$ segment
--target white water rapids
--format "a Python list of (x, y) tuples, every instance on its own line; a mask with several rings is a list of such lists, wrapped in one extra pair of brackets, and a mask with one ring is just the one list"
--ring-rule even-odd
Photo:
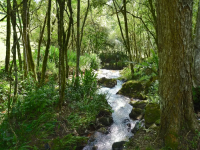
[[(117, 85), (113, 88), (108, 88), (104, 87), (100, 88), (99, 92), (108, 93), (107, 95), (107, 99), (108, 103), (112, 108), (113, 112), (112, 115), (114, 123), (111, 125), (110, 129), (110, 133), (106, 134), (101, 133), (96, 131), (94, 134), (95, 140), (91, 142), (90, 143), (90, 139), (87, 146), (82, 149), (85, 150), (94, 150), (94, 146), (98, 150), (110, 150), (112, 149), (112, 145), (114, 142), (127, 141), (128, 141), (131, 136), (133, 136), (132, 132), (131, 134), (131, 130), (135, 125), (136, 121), (132, 121), (129, 117), (129, 115), (133, 107), (129, 104), (130, 100), (130, 99), (124, 96), (115, 94), (121, 89), (122, 85), (122, 81), (117, 80)], [(103, 78), (101, 77), (112, 78), (116, 78), (120, 77), (120, 74), (118, 70), (111, 70), (101, 69), (96, 73), (98, 74), (97, 78)], [(131, 129), (127, 129), (127, 125), (123, 122), (128, 119), (129, 121), (130, 119), (131, 127)]]

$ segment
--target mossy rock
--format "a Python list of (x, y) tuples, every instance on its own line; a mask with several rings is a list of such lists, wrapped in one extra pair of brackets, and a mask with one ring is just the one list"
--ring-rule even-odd
[(144, 101), (133, 101), (132, 103), (132, 100), (129, 104), (135, 108), (137, 108), (144, 109), (148, 103), (148, 101), (146, 100), (142, 100)]
[(130, 118), (136, 120), (141, 120), (142, 119), (144, 114), (144, 110), (143, 110), (139, 108), (133, 108), (130, 114), (129, 115)]
[(101, 109), (103, 110), (100, 110), (97, 116), (97, 118), (102, 117), (108, 116), (112, 116), (112, 112), (110, 110), (106, 109)]
[(98, 84), (101, 85), (105, 87), (111, 88), (115, 87), (116, 84), (117, 86), (117, 80), (115, 79), (108, 79), (104, 77), (98, 80)]
[(134, 98), (144, 100), (146, 99), (146, 96), (142, 94), (145, 89), (144, 88), (143, 84), (141, 82), (133, 80), (131, 80), (123, 84), (121, 89), (116, 93), (119, 94), (132, 98)]
[(102, 118), (98, 118), (97, 121), (97, 125), (100, 127), (106, 126), (110, 126), (113, 122), (113, 118), (111, 117), (100, 117)]
[(159, 104), (153, 103), (149, 103), (145, 108), (145, 117), (144, 115), (145, 123), (145, 127), (148, 128), (153, 124), (157, 122), (156, 121), (160, 119), (160, 108)]
[(119, 141), (121, 142), (117, 142), (113, 143), (112, 148), (112, 150), (122, 150), (124, 147), (124, 143), (125, 145), (126, 141)]

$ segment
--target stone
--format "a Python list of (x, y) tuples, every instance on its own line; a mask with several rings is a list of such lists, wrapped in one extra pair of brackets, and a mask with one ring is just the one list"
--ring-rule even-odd
[(135, 108), (137, 108), (144, 109), (148, 103), (148, 101), (146, 100), (142, 100), (144, 101), (131, 101), (129, 104)]
[(133, 108), (130, 114), (129, 115), (130, 118), (134, 120), (141, 120), (143, 118), (144, 112), (142, 109), (138, 108)]
[(110, 116), (112, 115), (112, 112), (107, 109), (103, 109), (101, 110), (100, 110), (97, 116), (97, 117), (101, 117)]
[(124, 148), (124, 144), (127, 142), (125, 141), (119, 141), (121, 142), (117, 142), (113, 143), (112, 148), (112, 150), (123, 150)]
[(143, 96), (144, 91), (143, 93), (144, 89), (145, 91), (143, 84), (141, 82), (133, 80), (129, 80), (131, 81), (125, 82), (122, 86), (122, 88), (116, 93), (119, 94), (132, 98), (144, 100), (147, 98), (144, 94)]
[(144, 115), (145, 123), (145, 127), (148, 128), (158, 120), (160, 119), (160, 108), (159, 104), (155, 103), (149, 103), (145, 108), (145, 117)]
[(134, 135), (140, 128), (144, 127), (144, 119), (140, 121), (137, 121), (134, 127), (131, 131)]
[(98, 84), (101, 85), (105, 87), (111, 88), (115, 87), (116, 84), (117, 86), (117, 80), (115, 79), (108, 79), (104, 77), (98, 80)]
[(107, 128), (106, 127), (102, 127), (96, 131), (100, 132), (104, 134), (108, 134), (109, 132)]
[(99, 126), (103, 126), (101, 125), (106, 126), (110, 126), (113, 122), (113, 118), (111, 117), (102, 117), (97, 119), (97, 125)]

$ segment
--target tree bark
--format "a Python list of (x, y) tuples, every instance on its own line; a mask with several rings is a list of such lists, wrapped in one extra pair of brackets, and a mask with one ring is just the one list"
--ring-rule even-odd
[(159, 67), (159, 90), (161, 109), (161, 119), (160, 134), (164, 141), (166, 146), (173, 149), (177, 149), (179, 143), (178, 138), (183, 128), (187, 131), (194, 131), (198, 127), (196, 121), (194, 114), (193, 104), (192, 97), (192, 57), (192, 49), (191, 45), (192, 35), (192, 8), (193, 0), (168, 0), (170, 1), (162, 0), (157, 0), (157, 12), (158, 14), (157, 19), (159, 28), (158, 29), (158, 45)]
[(42, 72), (41, 79), (41, 83), (40, 81), (41, 85), (42, 85), (44, 81), (46, 71), (47, 63), (49, 52), (51, 37), (51, 23), (50, 25), (51, 19), (51, 0), (49, 0), (48, 3), (48, 13), (47, 17), (48, 15), (47, 22), (47, 32), (48, 36), (46, 50), (45, 49), (45, 54), (43, 62)]
[(10, 18), (11, 14), (11, 7), (10, 0), (7, 0), (7, 29), (6, 44), (6, 51), (5, 66), (5, 72), (9, 73), (8, 72), (9, 70), (10, 56), (10, 43), (11, 29), (10, 20), (11, 16)]
[(66, 40), (65, 43), (65, 51), (64, 49), (65, 53), (66, 69), (66, 78), (68, 78), (69, 71), (68, 58), (67, 52), (68, 48), (68, 45), (71, 33), (71, 29), (73, 21), (73, 13), (71, 4), (71, 0), (68, 0), (68, 6), (70, 13), (69, 19), (69, 23), (68, 27)]
[(134, 68), (133, 64), (131, 51), (130, 46), (129, 36), (128, 29), (127, 17), (126, 4), (126, 0), (123, 0), (124, 10), (124, 15), (123, 13), (124, 17), (125, 29), (126, 40), (125, 41), (127, 50), (129, 54), (130, 66), (131, 70), (132, 80), (134, 77)]
[(76, 78), (80, 77), (79, 76), (79, 68), (80, 54), (80, 0), (77, 0), (77, 41), (76, 42), (77, 54), (76, 69)]
[(35, 70), (35, 65), (32, 57), (32, 53), (30, 44), (29, 33), (30, 26), (29, 25), (29, 8), (31, 1), (29, 1), (29, 7), (28, 4), (28, 0), (24, 0), (23, 3), (23, 20), (22, 18), (23, 22), (23, 38), (24, 54), (24, 76), (26, 77), (29, 70), (32, 71), (34, 79), (37, 80), (37, 78)]
[(46, 24), (46, 20), (48, 19), (46, 19), (48, 14), (47, 15), (47, 12), (45, 17), (43, 26), (41, 30), (39, 39), (38, 48), (37, 61), (37, 70), (38, 70), (40, 63), (39, 64), (40, 56), (41, 45), (42, 41), (44, 32)]
[(12, 14), (11, 18), (13, 30), (13, 45), (12, 50), (13, 54), (14, 70), (15, 81), (14, 86), (14, 103), (16, 100), (17, 93), (18, 83), (17, 69), (16, 58), (16, 46), (18, 42), (16, 28), (16, 17), (17, 1), (15, 0), (13, 0), (13, 10), (11, 14)]
[(65, 81), (65, 72), (64, 55), (65, 57), (64, 48), (64, 36), (63, 38), (64, 32), (64, 28), (63, 19), (65, 3), (63, 0), (57, 0), (57, 4), (59, 5), (59, 7), (57, 6), (57, 10), (58, 26), (58, 36), (59, 52), (59, 107), (61, 110), (61, 107), (64, 101), (64, 97)]

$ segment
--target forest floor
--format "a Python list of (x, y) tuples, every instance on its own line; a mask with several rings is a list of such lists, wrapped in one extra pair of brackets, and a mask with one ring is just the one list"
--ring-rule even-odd
[[(159, 136), (159, 127), (152, 129), (141, 129), (131, 138), (127, 144), (127, 150), (172, 150), (172, 149), (168, 147), (164, 147), (164, 143), (162, 139)], [(200, 150), (200, 132), (193, 133), (191, 132), (184, 132), (184, 131), (180, 134), (182, 135), (178, 138), (180, 142), (179, 145), (178, 150)]]

